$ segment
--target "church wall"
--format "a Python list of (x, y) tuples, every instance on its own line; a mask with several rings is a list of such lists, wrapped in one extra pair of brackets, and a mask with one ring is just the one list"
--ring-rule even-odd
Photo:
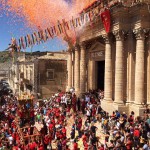
[[(39, 84), (41, 85), (37, 87), (39, 88), (39, 94), (40, 92), (43, 97), (47, 97), (50, 96), (55, 93), (60, 89), (63, 91), (65, 91), (66, 90), (67, 80), (66, 81), (67, 77), (67, 61), (63, 60), (47, 60), (41, 59), (39, 60), (38, 69), (38, 86)], [(50, 70), (53, 71), (54, 78), (53, 79), (49, 79), (48, 75), (48, 71)]]
[[(111, 66), (108, 60), (108, 62), (110, 77), (108, 73), (107, 79), (111, 79), (112, 75), (112, 90), (109, 94), (107, 91), (107, 97), (105, 97), (103, 102), (105, 107), (108, 103), (112, 108), (112, 104), (115, 110), (116, 109), (123, 111), (127, 111), (128, 114), (131, 110), (135, 110), (136, 114), (141, 115), (142, 113), (143, 105), (140, 103), (145, 103), (147, 100), (150, 104), (150, 42), (147, 38), (144, 45), (143, 44), (143, 38), (145, 37), (145, 33), (150, 29), (150, 19), (148, 10), (146, 4), (140, 5), (142, 4), (138, 4), (131, 7), (118, 6), (114, 7), (110, 10), (111, 12), (111, 25), (110, 34), (106, 34), (105, 30), (104, 30), (102, 22), (97, 18), (98, 22), (97, 22), (92, 29), (88, 24), (83, 31), (83, 32), (79, 38), (79, 44), (84, 43), (89, 45), (89, 41), (93, 41), (92, 44), (93, 46), (95, 39), (99, 39), (103, 38), (104, 41), (98, 40), (101, 44), (103, 44), (108, 53), (107, 59), (110, 60), (110, 44), (111, 46), (111, 51), (112, 61)], [(90, 54), (91, 51), (89, 51), (85, 54), (87, 54), (87, 81), (88, 79), (87, 89), (96, 89), (97, 85), (97, 65), (96, 61), (99, 61), (99, 59), (95, 58), (91, 61)], [(124, 38), (123, 45), (123, 53), (118, 49), (122, 50), (122, 41)], [(110, 87), (109, 84), (105, 88), (109, 91)], [(116, 48), (118, 52), (118, 58), (116, 58), (116, 52)], [(117, 84), (122, 86), (115, 86), (115, 79)], [(144, 46), (144, 60), (143, 58), (143, 45)], [(110, 40), (109, 35), (114, 37)], [(144, 84), (143, 81), (143, 70), (144, 72)], [(115, 69), (116, 70), (117, 79), (115, 76)], [(122, 64), (116, 64), (116, 59), (118, 63), (119, 62)], [(123, 61), (120, 59), (123, 55)], [(112, 74), (110, 70), (112, 66)], [(123, 89), (123, 97), (121, 92)], [(136, 60), (138, 65), (136, 67)], [(135, 77), (137, 82), (135, 84)], [(143, 98), (143, 92), (144, 94), (144, 101)], [(117, 48), (116, 46), (116, 40), (117, 42)], [(123, 70), (118, 67), (122, 68), (123, 65)], [(114, 91), (116, 87), (116, 92)], [(107, 47), (104, 45), (107, 44)], [(144, 61), (144, 65), (142, 62)], [(114, 98), (117, 97), (117, 99)]]

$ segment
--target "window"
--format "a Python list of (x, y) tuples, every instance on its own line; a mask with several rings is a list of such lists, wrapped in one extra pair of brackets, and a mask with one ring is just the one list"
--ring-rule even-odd
[(47, 79), (50, 80), (54, 80), (54, 70), (52, 69), (48, 69), (47, 72)]

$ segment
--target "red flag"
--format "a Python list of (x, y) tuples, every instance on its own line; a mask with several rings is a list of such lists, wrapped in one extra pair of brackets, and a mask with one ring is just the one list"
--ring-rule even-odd
[(102, 21), (106, 32), (109, 33), (110, 29), (110, 12), (107, 8), (105, 11), (100, 14), (101, 18)]

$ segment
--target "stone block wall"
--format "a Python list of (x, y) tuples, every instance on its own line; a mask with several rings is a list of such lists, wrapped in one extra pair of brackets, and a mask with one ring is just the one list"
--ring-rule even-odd
[[(65, 60), (47, 60), (43, 59), (42, 61), (40, 58), (38, 65), (38, 73), (37, 78), (39, 93), (41, 93), (42, 97), (48, 97), (57, 92), (58, 92), (59, 89), (63, 91), (67, 90), (66, 89), (67, 83), (67, 61)], [(54, 78), (51, 80), (50, 81), (47, 77), (47, 70), (48, 70), (51, 69), (54, 71)]]

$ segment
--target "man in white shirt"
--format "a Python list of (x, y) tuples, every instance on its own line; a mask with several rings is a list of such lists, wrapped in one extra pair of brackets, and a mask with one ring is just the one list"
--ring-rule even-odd
[(11, 146), (13, 143), (13, 137), (11, 136), (8, 137), (9, 143)]
[(90, 101), (87, 103), (87, 107), (91, 110), (93, 106), (94, 105), (90, 103)]
[(85, 97), (85, 101), (88, 103), (90, 100), (90, 98), (87, 94)]

